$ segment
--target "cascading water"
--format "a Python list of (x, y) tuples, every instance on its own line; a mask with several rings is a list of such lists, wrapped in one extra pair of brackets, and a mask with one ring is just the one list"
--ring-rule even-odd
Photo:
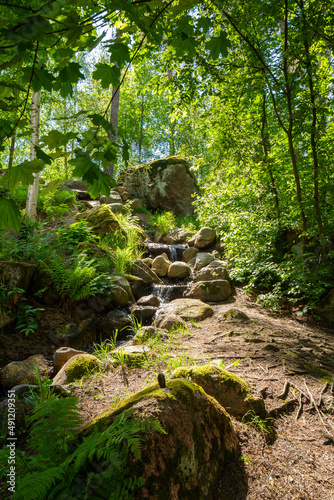
[(168, 303), (173, 300), (183, 297), (183, 292), (187, 289), (187, 285), (173, 284), (174, 285), (162, 284), (164, 285), (158, 284), (152, 284), (152, 294), (158, 297), (160, 301), (161, 306)]
[(184, 245), (171, 245), (156, 243), (149, 242), (145, 242), (144, 245), (148, 252), (154, 257), (166, 253), (171, 262), (174, 262), (178, 260), (182, 260), (182, 254), (186, 247), (188, 246)]

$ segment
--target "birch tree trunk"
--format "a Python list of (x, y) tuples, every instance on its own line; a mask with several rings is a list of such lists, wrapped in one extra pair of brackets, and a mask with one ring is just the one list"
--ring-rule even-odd
[[(38, 146), (39, 136), (40, 114), (40, 101), (41, 91), (33, 92), (32, 98), (31, 113), (31, 131), (30, 154), (30, 161), (34, 160), (36, 156), (35, 146)], [(25, 215), (25, 219), (28, 220), (35, 221), (37, 213), (37, 202), (39, 182), (39, 173), (34, 173), (34, 182), (29, 186), (28, 191), (27, 198)]]

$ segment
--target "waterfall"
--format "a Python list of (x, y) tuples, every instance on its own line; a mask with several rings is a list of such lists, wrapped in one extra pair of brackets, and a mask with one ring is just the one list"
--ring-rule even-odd
[(181, 284), (170, 285), (152, 284), (152, 294), (158, 297), (160, 301), (160, 305), (166, 304), (175, 299), (183, 297), (183, 292), (187, 289), (187, 285), (179, 285)]

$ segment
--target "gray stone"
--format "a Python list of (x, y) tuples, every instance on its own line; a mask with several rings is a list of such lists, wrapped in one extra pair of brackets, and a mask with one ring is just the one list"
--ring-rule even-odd
[(157, 296), (156, 296), (152, 294), (151, 295), (145, 296), (141, 298), (137, 301), (137, 305), (144, 306), (148, 306), (159, 307), (160, 305), (160, 301)]
[(155, 315), (157, 310), (157, 307), (148, 306), (148, 305), (144, 306), (136, 305), (131, 308), (131, 313), (138, 321), (142, 321), (143, 324), (150, 324), (152, 319)]
[(213, 316), (213, 311), (211, 307), (200, 300), (188, 298), (183, 298), (174, 300), (168, 304), (159, 309), (159, 313), (162, 315), (173, 314), (180, 317), (186, 321), (191, 320), (196, 320), (200, 321), (204, 319), (209, 316)]
[(167, 276), (167, 273), (171, 263), (168, 259), (166, 254), (156, 256), (152, 263), (152, 271), (154, 271), (159, 277), (163, 277)]
[(20, 261), (21, 262), (11, 261), (0, 261), (0, 274), (2, 281), (8, 288), (9, 291), (15, 288), (19, 288), (24, 290), (28, 289), (30, 281), (36, 268), (35, 264), (27, 263)]
[(81, 323), (77, 326), (73, 323), (69, 323), (64, 327), (60, 328), (56, 331), (51, 331), (47, 333), (47, 337), (57, 346), (72, 347), (70, 348), (78, 349), (84, 345), (86, 345), (96, 340), (96, 323), (94, 318), (87, 318), (80, 322)]
[(115, 191), (111, 191), (109, 196), (103, 196), (103, 194), (100, 198), (100, 204), (108, 204), (106, 205), (115, 204), (122, 204), (123, 206), (123, 201), (119, 193)]
[(182, 260), (187, 263), (193, 259), (199, 251), (197, 248), (193, 247), (190, 247), (185, 249), (182, 255)]
[(209, 264), (214, 260), (214, 258), (211, 254), (207, 253), (202, 253), (200, 252), (192, 259), (188, 262), (188, 265), (193, 268), (194, 271), (198, 271)]
[(122, 213), (124, 207), (122, 203), (110, 203), (112, 204), (107, 204), (107, 205), (114, 214), (118, 213)]
[(194, 282), (205, 281), (211, 281), (219, 279), (225, 280), (229, 280), (229, 276), (227, 270), (223, 268), (218, 267), (216, 268), (210, 268), (208, 265), (201, 270), (196, 273), (193, 279)]
[(99, 333), (102, 339), (111, 338), (117, 330), (118, 333), (117, 338), (118, 340), (123, 339), (127, 337), (131, 331), (132, 327), (132, 323), (131, 316), (127, 312), (119, 310), (115, 310), (108, 313), (108, 315), (102, 318), (99, 325), (100, 329)]
[(213, 229), (208, 227), (204, 227), (197, 232), (188, 242), (189, 246), (194, 246), (199, 249), (207, 248), (208, 247), (212, 245), (216, 238), (216, 231)]
[(184, 294), (184, 296), (190, 298), (199, 299), (205, 302), (218, 302), (226, 300), (230, 296), (232, 292), (229, 282), (225, 280), (216, 280), (214, 281), (202, 281), (191, 284), (187, 290)]
[(128, 296), (128, 302), (132, 303), (136, 302), (135, 301), (131, 287), (129, 282), (125, 277), (121, 276), (114, 276), (113, 279), (113, 283), (117, 285), (125, 290)]
[(140, 328), (140, 329), (133, 338), (132, 341), (133, 345), (139, 345), (145, 343), (148, 339), (157, 338), (163, 341), (168, 339), (167, 331), (165, 329), (156, 327), (157, 326), (147, 326)]
[(131, 200), (128, 202), (132, 211), (135, 211), (142, 208), (143, 206), (143, 205), (140, 199), (136, 198), (132, 200)]
[(190, 276), (192, 271), (191, 270), (190, 266), (184, 262), (178, 261), (171, 263), (167, 274), (168, 278), (182, 279), (186, 278)]
[(135, 299), (136, 300), (141, 299), (140, 298), (149, 294), (149, 286), (144, 280), (137, 276), (130, 275), (126, 274), (128, 275), (124, 275), (130, 284), (133, 295)]
[(162, 316), (158, 316), (155, 321), (156, 326), (162, 329), (169, 331), (180, 326), (185, 327), (186, 327), (186, 323), (181, 317), (174, 314), (167, 314)]
[(44, 377), (45, 373), (48, 373), (48, 367), (46, 361), (42, 355), (33, 355), (22, 361), (13, 361), (0, 369), (0, 383), (5, 389), (9, 389), (15, 386), (23, 384), (36, 384), (36, 366), (42, 378)]

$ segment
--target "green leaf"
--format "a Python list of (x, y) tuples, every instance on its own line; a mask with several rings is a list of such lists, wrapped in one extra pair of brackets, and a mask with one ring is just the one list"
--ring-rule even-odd
[(95, 126), (99, 127), (101, 126), (106, 132), (110, 132), (114, 133), (114, 128), (111, 123), (102, 116), (97, 114), (91, 114), (93, 115), (88, 115), (88, 116), (91, 120)]
[(72, 84), (76, 84), (80, 79), (84, 79), (85, 75), (80, 71), (80, 66), (78, 63), (70, 62), (63, 68), (61, 70), (54, 85), (55, 90), (59, 90), (62, 97), (66, 98), (68, 95), (72, 95), (73, 91), (73, 88)]
[(120, 42), (116, 42), (116, 43), (111, 44), (107, 50), (111, 53), (110, 60), (111, 63), (117, 63), (118, 67), (121, 68), (125, 63), (130, 61), (130, 55), (128, 47), (124, 44)]
[(214, 60), (218, 59), (220, 54), (221, 55), (226, 58), (227, 54), (227, 49), (229, 46), (229, 42), (228, 40), (225, 32), (221, 32), (220, 36), (218, 37), (213, 37), (206, 43), (205, 47), (210, 53), (211, 58)]
[(21, 86), (17, 84), (9, 82), (4, 81), (0, 81), (0, 86), (8, 88), (11, 88), (16, 89), (21, 91), (25, 91), (24, 87)]
[(41, 144), (50, 148), (48, 149), (55, 149), (61, 146), (65, 146), (69, 141), (77, 137), (77, 135), (73, 132), (69, 132), (65, 134), (62, 133), (56, 130), (51, 130), (48, 134), (41, 137)]
[(36, 146), (35, 145), (35, 150), (37, 158), (41, 160), (45, 163), (48, 164), (52, 164), (53, 160), (53, 158), (46, 154), (40, 147)]
[(53, 87), (54, 76), (46, 70), (44, 69), (35, 68), (34, 71), (34, 76), (32, 80), (32, 87), (35, 92), (39, 91), (43, 88), (51, 92)]
[(107, 64), (102, 63), (98, 63), (95, 70), (92, 75), (95, 80), (101, 80), (101, 87), (107, 89), (111, 85), (116, 88), (119, 84), (120, 73), (120, 69), (115, 66), (111, 66)]
[(114, 179), (108, 174), (104, 172), (100, 171), (97, 179), (93, 182), (92, 186), (88, 189), (88, 192), (92, 198), (97, 198), (100, 193), (103, 195), (108, 196), (110, 192), (110, 188), (112, 187), (116, 187), (116, 183)]
[(173, 44), (176, 49), (176, 57), (181, 57), (185, 54), (188, 54), (192, 58), (195, 54), (195, 47), (197, 46), (197, 42), (196, 41), (193, 37), (189, 37), (182, 33), (183, 37), (184, 37), (182, 41), (178, 41), (175, 45)]
[(25, 161), (15, 167), (13, 167), (7, 171), (2, 177), (0, 181), (0, 185), (3, 186), (7, 184), (9, 191), (14, 191), (21, 182), (24, 184), (29, 185), (33, 183), (34, 179), (33, 173), (39, 172), (43, 169), (44, 165), (43, 161), (39, 159), (35, 159), (31, 161)]
[(63, 179), (55, 179), (57, 180), (51, 181), (49, 182), (46, 187), (41, 190), (40, 193), (41, 196), (44, 196), (49, 193), (52, 192), (65, 182), (64, 181)]
[(20, 231), (21, 223), (21, 215), (20, 210), (17, 204), (12, 199), (6, 198), (0, 198), (0, 229), (9, 229), (16, 232)]

